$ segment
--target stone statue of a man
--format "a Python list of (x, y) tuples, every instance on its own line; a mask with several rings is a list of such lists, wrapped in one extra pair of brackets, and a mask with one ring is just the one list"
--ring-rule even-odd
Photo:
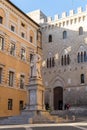
[(31, 67), (31, 77), (36, 77), (41, 78), (41, 68), (40, 63), (41, 65), (40, 61), (41, 63), (41, 56), (39, 55), (40, 54), (34, 53), (32, 57), (30, 65)]

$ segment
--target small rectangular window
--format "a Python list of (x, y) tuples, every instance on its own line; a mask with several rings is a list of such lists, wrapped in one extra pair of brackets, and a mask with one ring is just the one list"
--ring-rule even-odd
[(19, 110), (23, 110), (24, 103), (21, 99), (19, 102)]
[(30, 36), (30, 42), (33, 43), (33, 38), (34, 37)]
[(13, 43), (11, 43), (10, 48), (10, 54), (14, 56), (15, 54), (15, 44)]
[(13, 99), (8, 99), (8, 110), (12, 110), (13, 104)]
[(21, 51), (21, 60), (25, 60), (26, 56), (25, 58), (26, 53), (24, 48), (22, 48)]
[(13, 31), (14, 33), (15, 29), (15, 28), (12, 24), (11, 27), (11, 31)]
[(23, 23), (20, 24), (22, 25), (20, 26), (25, 27), (25, 24)]
[(24, 75), (20, 75), (20, 88), (23, 89), (24, 89), (24, 77), (25, 79)]
[(21, 35), (24, 39), (25, 35), (22, 31)]
[(14, 72), (10, 71), (9, 72), (9, 86), (13, 87), (14, 83)]
[(4, 23), (3, 22), (3, 19), (0, 15), (0, 24)]
[(4, 38), (0, 36), (0, 50), (3, 50), (4, 48)]
[(0, 68), (0, 83), (2, 83), (2, 68)]

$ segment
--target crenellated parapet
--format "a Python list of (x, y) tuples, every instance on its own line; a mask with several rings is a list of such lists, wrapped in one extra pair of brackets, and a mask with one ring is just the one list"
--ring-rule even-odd
[(52, 27), (52, 29), (56, 27), (61, 28), (59, 27), (64, 28), (75, 28), (73, 27), (80, 25), (81, 26), (85, 25), (82, 23), (86, 22), (87, 18), (87, 6), (86, 4), (86, 8), (84, 11), (82, 7), (77, 8), (77, 12), (73, 11), (75, 10), (70, 10), (69, 13), (63, 12), (60, 18), (58, 14), (54, 15), (54, 18), (50, 17), (47, 17), (45, 21), (43, 17), (43, 19), (40, 19), (40, 24), (42, 28), (43, 29), (47, 30), (45, 29), (51, 29)]
[(46, 22), (43, 18), (43, 21), (41, 18), (41, 22), (42, 24), (47, 23), (51, 23), (62, 20), (66, 20), (72, 17), (76, 17), (82, 15), (84, 15), (85, 18), (87, 11), (87, 6), (86, 4), (86, 8), (84, 12), (82, 7), (77, 8), (77, 12), (76, 14), (74, 10), (70, 10), (69, 13), (69, 14), (68, 16), (66, 12), (63, 12), (60, 18), (58, 14), (54, 15), (54, 18), (50, 17), (47, 17), (47, 21)]

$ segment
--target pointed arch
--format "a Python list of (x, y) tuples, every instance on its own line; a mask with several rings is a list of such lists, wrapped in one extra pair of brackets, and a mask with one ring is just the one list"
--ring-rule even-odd
[(63, 39), (66, 39), (67, 37), (67, 31), (63, 31)]
[(55, 57), (53, 53), (52, 52), (48, 52), (47, 58), (46, 62), (47, 60), (47, 68), (50, 68), (55, 67)]
[(78, 51), (78, 55), (77, 58), (79, 64), (80, 62), (80, 53)]
[(48, 42), (52, 42), (52, 36), (51, 33), (48, 37)]
[(78, 52), (77, 55), (77, 62), (80, 63), (87, 62), (87, 50), (86, 46), (80, 45), (80, 46), (77, 51)]
[(79, 35), (83, 35), (83, 27), (79, 27)]
[(64, 59), (63, 61), (63, 56), (62, 54), (61, 60), (61, 64), (63, 67), (64, 62), (63, 64)]
[(85, 78), (84, 74), (81, 74), (80, 76), (81, 80), (81, 84), (84, 83), (85, 83)]
[(70, 61), (70, 55), (68, 49), (63, 49), (61, 55), (61, 65), (64, 66), (65, 64), (65, 66), (70, 64), (71, 59)]

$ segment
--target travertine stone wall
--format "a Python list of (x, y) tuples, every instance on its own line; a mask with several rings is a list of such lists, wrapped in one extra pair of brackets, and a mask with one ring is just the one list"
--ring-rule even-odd
[[(40, 26), (41, 24), (42, 38), (43, 55), (42, 70), (42, 74), (44, 82), (44, 84), (46, 88), (45, 100), (46, 104), (48, 102), (52, 110), (53, 108), (54, 110), (54, 88), (57, 87), (62, 87), (63, 89), (63, 106), (65, 103), (69, 103), (72, 105), (87, 105), (87, 62), (83, 63), (78, 63), (77, 60), (77, 56), (78, 52), (85, 51), (87, 52), (87, 8), (86, 8), (84, 12), (81, 6), (77, 9), (77, 13), (74, 12), (74, 10), (70, 10), (68, 17), (65, 11), (64, 13), (63, 11), (61, 19), (57, 13), (54, 18), (53, 20), (51, 17), (47, 17), (47, 21), (44, 21), (44, 19), (41, 20), (41, 23), (39, 20)], [(61, 56), (65, 54), (69, 54), (70, 58), (70, 65), (64, 66), (61, 65)], [(47, 58), (51, 58), (49, 57), (55, 57), (55, 67), (51, 68), (47, 68), (46, 64)], [(84, 74), (85, 78), (85, 83), (83, 84), (81, 84), (80, 74)], [(83, 29), (83, 35), (79, 35), (79, 27), (82, 27)], [(63, 39), (63, 31), (66, 31), (67, 33), (67, 38), (65, 39)], [(52, 35), (52, 42), (49, 42), (48, 39), (49, 35)], [(34, 19), (35, 21), (35, 16)], [(42, 22), (43, 20), (43, 24)]]

